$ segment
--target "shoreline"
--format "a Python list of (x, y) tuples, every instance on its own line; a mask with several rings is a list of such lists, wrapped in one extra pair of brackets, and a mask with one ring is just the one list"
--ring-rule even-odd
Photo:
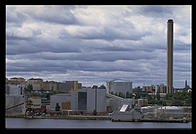
[(40, 116), (28, 117), (24, 117), (24, 115), (15, 115), (10, 116), (5, 116), (5, 118), (17, 118), (32, 119), (55, 119), (70, 120), (110, 120), (112, 122), (160, 122), (175, 123), (188, 123), (193, 121), (191, 120), (175, 119), (169, 119), (171, 120), (167, 119), (166, 120), (150, 119), (144, 119), (136, 121), (123, 121), (119, 120), (115, 121), (111, 120), (111, 117), (109, 116), (80, 116), (76, 115), (66, 116), (55, 116), (57, 117), (53, 116), (51, 117), (47, 116), (49, 117), (44, 116)]

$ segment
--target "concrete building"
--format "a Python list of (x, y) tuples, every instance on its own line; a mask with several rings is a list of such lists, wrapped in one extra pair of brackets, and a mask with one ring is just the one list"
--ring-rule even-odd
[(172, 94), (173, 92), (173, 20), (171, 19), (169, 19), (167, 23), (167, 93)]
[(72, 92), (72, 93), (74, 100), (78, 100), (76, 101), (75, 101), (74, 105), (75, 105), (73, 110), (80, 111), (93, 112), (95, 110), (98, 112), (106, 112), (106, 89), (96, 89), (88, 88), (85, 88), (81, 89), (77, 91)]
[(58, 90), (62, 92), (68, 93), (69, 92), (66, 88), (66, 83), (62, 82), (64, 83), (60, 82), (58, 82)]
[(106, 99), (107, 112), (111, 113), (112, 112), (117, 110), (121, 107), (122, 107), (123, 104), (128, 104), (128, 105), (132, 104), (133, 100), (132, 102), (132, 99), (128, 98), (125, 99), (111, 94), (109, 94), (107, 92)]
[(56, 103), (58, 103), (60, 107), (60, 110), (69, 110), (73, 109), (73, 106), (72, 105), (68, 108), (67, 109), (62, 106), (64, 102), (65, 103), (71, 103), (71, 105), (74, 101), (71, 94), (54, 94), (56, 95), (51, 95), (50, 98), (50, 110), (54, 111), (56, 106)]
[(36, 79), (32, 78), (28, 80), (27, 81), (27, 85), (30, 84), (33, 86), (33, 90), (41, 90), (42, 89), (43, 79), (37, 78)]
[(78, 90), (78, 81), (66, 81), (66, 90), (70, 91), (74, 91)]
[(6, 101), (5, 106), (6, 112), (5, 114), (9, 116), (24, 115), (25, 112), (24, 97), (23, 95), (6, 95), (6, 96), (5, 100), (6, 99), (5, 103)]
[(55, 110), (56, 103), (59, 103), (60, 107), (61, 106), (60, 110), (68, 110), (79, 111), (88, 112), (92, 112), (95, 110), (98, 112), (106, 112), (106, 89), (96, 89), (88, 88), (84, 88), (76, 91), (74, 91), (70, 94), (61, 94), (51, 95), (50, 98), (50, 104), (51, 110)]
[(6, 111), (6, 115), (19, 115), (24, 114), (25, 109), (24, 104), (24, 94), (25, 80), (22, 78), (11, 78), (11, 80), (7, 80), (5, 92), (6, 94), (6, 101), (5, 99), (6, 105), (5, 107)]
[(82, 83), (78, 83), (78, 89), (82, 89)]
[(132, 82), (128, 81), (118, 80), (114, 80), (112, 81), (107, 82), (107, 92), (109, 93), (113, 92), (113, 94), (117, 93), (118, 94), (121, 92), (125, 97), (127, 92), (132, 93), (133, 92), (132, 87)]
[(6, 84), (6, 92), (5, 90), (6, 95), (17, 95), (15, 96), (20, 95), (24, 95), (24, 89), (25, 85), (23, 84)]
[(78, 81), (68, 81), (64, 82), (58, 82), (58, 90), (66, 93), (70, 93), (77, 90), (82, 88), (82, 83), (78, 83)]

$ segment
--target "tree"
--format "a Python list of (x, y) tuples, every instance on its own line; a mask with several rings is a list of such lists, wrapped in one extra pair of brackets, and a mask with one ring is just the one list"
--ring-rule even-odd
[(119, 96), (117, 92), (115, 92), (114, 95)]
[(131, 96), (129, 92), (126, 92), (126, 98), (132, 98), (129, 96)]
[(93, 89), (97, 89), (99, 87), (97, 85), (93, 85), (92, 88)]
[(122, 92), (119, 92), (119, 97), (125, 98), (124, 97), (124, 96)]
[(60, 108), (59, 103), (56, 103), (55, 111), (60, 111)]
[(97, 115), (97, 112), (94, 108), (93, 113), (93, 115)]
[(28, 84), (27, 87), (23, 88), (27, 91), (32, 91), (33, 89), (33, 88), (32, 84)]
[(106, 88), (103, 84), (97, 89), (106, 89)]
[(47, 100), (51, 99), (50, 98), (50, 94), (47, 93), (46, 96)]
[(160, 100), (160, 93), (158, 91), (156, 95), (157, 100)]

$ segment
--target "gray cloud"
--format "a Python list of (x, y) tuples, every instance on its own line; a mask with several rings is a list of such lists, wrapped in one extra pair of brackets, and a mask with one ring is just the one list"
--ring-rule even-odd
[(159, 6), (155, 5), (151, 5), (149, 6), (143, 6), (139, 8), (138, 12), (142, 13), (144, 15), (154, 17), (158, 17), (171, 16), (172, 14), (172, 10), (171, 8), (173, 7), (169, 7), (168, 5), (168, 7), (161, 5)]
[(174, 48), (174, 85), (178, 87), (182, 85), (181, 83), (187, 78), (190, 83), (191, 71), (191, 59), (190, 55), (191, 47), (191, 43), (190, 39), (191, 35), (190, 14), (188, 6), (151, 6), (119, 6), (115, 7), (99, 6), (95, 7), (87, 6), (6, 6), (6, 75), (10, 77), (13, 76), (21, 76), (27, 78), (37, 76), (53, 80), (80, 80), (86, 83), (101, 83), (108, 80), (119, 78), (131, 79), (136, 85), (166, 83), (166, 54), (167, 46), (166, 41), (167, 19), (173, 18), (175, 23)]

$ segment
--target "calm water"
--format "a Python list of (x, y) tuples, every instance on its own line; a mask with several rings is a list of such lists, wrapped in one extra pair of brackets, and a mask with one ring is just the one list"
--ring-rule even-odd
[(53, 119), (32, 119), (14, 118), (6, 118), (6, 120), (5, 127), (8, 128), (62, 128), (73, 128), (111, 128), (135, 128), (176, 128), (192, 128), (192, 124), (191, 122), (187, 123), (165, 123), (147, 122), (112, 122), (109, 120), (71, 120)]

